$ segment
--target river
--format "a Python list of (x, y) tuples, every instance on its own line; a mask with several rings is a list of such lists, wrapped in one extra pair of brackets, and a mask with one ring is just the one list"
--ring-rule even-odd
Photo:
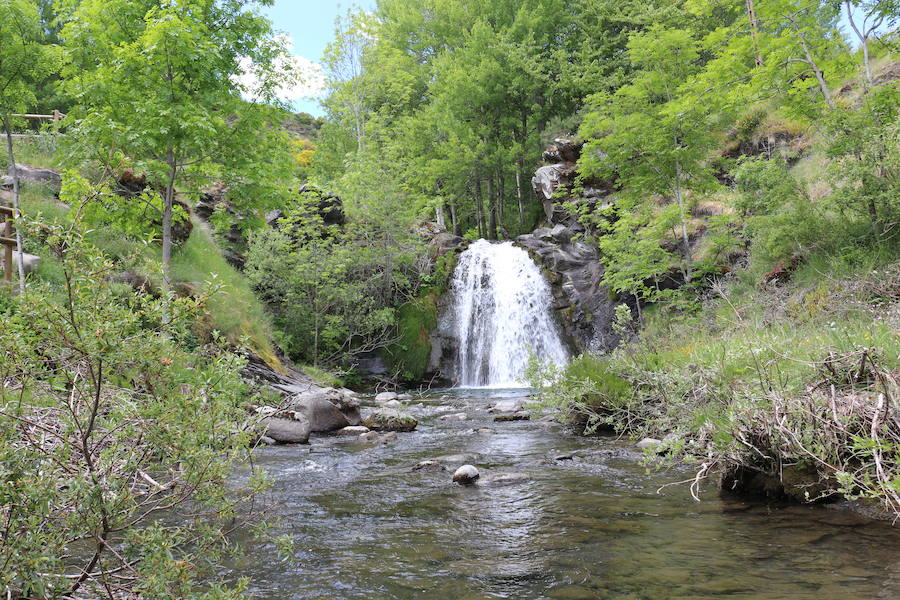
[[(487, 409), (495, 400), (523, 395), (521, 390), (458, 390), (436, 391), (410, 402), (409, 411), (421, 421), (418, 429), (379, 446), (340, 436), (314, 437), (310, 446), (276, 446), (257, 449), (254, 460), (269, 471), (275, 484), (268, 497), (278, 521), (270, 535), (287, 535), (295, 541), (291, 558), (280, 558), (273, 543), (249, 542), (248, 554), (231, 568), (231, 576), (250, 576), (252, 597), (264, 600), (309, 599), (605, 599), (638, 600), (735, 598), (808, 600), (900, 599), (900, 531), (885, 523), (869, 521), (845, 510), (819, 506), (778, 506), (722, 495), (710, 484), (697, 503), (685, 486), (659, 487), (691, 476), (686, 468), (647, 472), (631, 442), (610, 437), (578, 438), (555, 424), (536, 421), (495, 422)], [(451, 483), (452, 470), (464, 462), (476, 465), (483, 475), (512, 472), (528, 474), (530, 480), (504, 486), (461, 486)], [(422, 460), (439, 459), (451, 470), (444, 472), (412, 469)], [(466, 419), (440, 417), (465, 413)]]

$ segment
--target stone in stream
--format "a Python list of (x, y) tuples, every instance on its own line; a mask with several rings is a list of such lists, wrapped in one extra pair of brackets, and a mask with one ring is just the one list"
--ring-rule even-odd
[(649, 448), (652, 449), (656, 449), (662, 442), (657, 439), (648, 437), (643, 439), (636, 444), (637, 448), (641, 449), (645, 449)]
[(398, 399), (398, 394), (394, 392), (383, 392), (378, 394), (374, 398), (376, 402), (386, 402)]
[(418, 426), (418, 421), (410, 415), (393, 409), (379, 409), (367, 416), (362, 424), (370, 429), (378, 431), (401, 431), (406, 432), (414, 430)]
[(488, 428), (481, 428), (477, 430), (476, 429), (476, 433), (483, 434), (492, 434), (496, 433), (496, 431), (492, 429)]
[(264, 435), (264, 436), (260, 437), (259, 441), (261, 444), (268, 445), (273, 445), (278, 444), (276, 440), (270, 437)]
[(466, 413), (456, 413), (454, 414), (446, 414), (439, 417), (439, 420), (466, 420), (468, 417)]
[(418, 471), (420, 470), (430, 472), (443, 472), (448, 470), (444, 465), (437, 461), (433, 460), (426, 460), (420, 462), (411, 469), (414, 471)]
[(267, 416), (260, 421), (260, 425), (264, 428), (264, 436), (278, 443), (291, 444), (307, 444), (311, 431), (309, 422), (302, 414), (294, 412), (280, 412), (275, 416)]
[(496, 422), (507, 422), (514, 421), (531, 420), (531, 416), (530, 413), (523, 411), (519, 411), (519, 412), (504, 414), (495, 415), (494, 420)]
[(463, 465), (455, 471), (452, 477), (452, 481), (461, 485), (466, 485), (473, 484), (480, 476), (480, 474), (476, 467), (469, 465)]
[(402, 404), (399, 400), (395, 399), (387, 401), (383, 405), (384, 407), (389, 408), (399, 408), (403, 405)]
[(376, 431), (369, 431), (358, 436), (360, 440), (374, 444), (383, 444), (395, 440), (397, 437), (397, 433), (392, 431), (382, 434)]
[(288, 410), (303, 414), (309, 422), (311, 432), (327, 432), (337, 430), (349, 426), (359, 425), (360, 417), (357, 399), (343, 391), (330, 388), (322, 390), (297, 394), (291, 397)]
[(336, 431), (335, 434), (342, 436), (358, 436), (365, 433), (369, 432), (371, 430), (367, 427), (363, 426), (348, 426), (343, 428)]
[(496, 402), (488, 411), (490, 413), (514, 413), (522, 410), (525, 403), (525, 399), (521, 398), (515, 399), (507, 399)]

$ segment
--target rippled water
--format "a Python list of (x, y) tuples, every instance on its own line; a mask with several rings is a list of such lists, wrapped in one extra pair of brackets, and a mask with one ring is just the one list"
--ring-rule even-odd
[[(554, 425), (535, 422), (494, 423), (486, 408), (498, 397), (522, 393), (466, 390), (434, 394), (410, 409), (421, 421), (419, 429), (381, 447), (332, 436), (314, 438), (311, 446), (260, 448), (255, 457), (276, 479), (272, 499), (282, 520), (272, 535), (287, 534), (295, 541), (293, 558), (280, 560), (273, 544), (253, 546), (232, 574), (252, 577), (252, 597), (266, 600), (303, 599), (631, 599), (636, 600), (729, 598), (827, 600), (900, 598), (900, 532), (886, 524), (827, 507), (774, 507), (721, 496), (709, 488), (697, 504), (682, 485), (657, 491), (660, 485), (688, 477), (689, 471), (647, 473), (638, 463), (641, 455), (622, 440), (572, 437)], [(532, 480), (503, 487), (463, 487), (450, 483), (450, 472), (437, 473), (411, 470), (419, 461), (457, 454), (479, 468), (483, 476), (503, 472), (527, 473)], [(440, 420), (439, 416), (462, 412), (469, 418)]]

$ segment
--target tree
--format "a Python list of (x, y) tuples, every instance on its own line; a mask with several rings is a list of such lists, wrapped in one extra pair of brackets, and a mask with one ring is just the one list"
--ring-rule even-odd
[[(688, 220), (685, 192), (689, 184), (696, 193), (714, 183), (705, 158), (713, 143), (717, 116), (713, 108), (715, 97), (691, 86), (693, 76), (699, 71), (699, 46), (688, 31), (653, 27), (645, 33), (633, 35), (628, 44), (630, 58), (636, 69), (632, 83), (621, 87), (613, 94), (597, 94), (589, 100), (593, 109), (587, 116), (581, 130), (588, 141), (582, 154), (581, 171), (584, 177), (616, 178), (619, 188), (633, 199), (622, 209), (643, 212), (655, 193), (673, 199), (677, 207), (675, 218), (680, 230), (683, 277), (688, 281), (692, 278), (691, 249), (687, 225)], [(670, 211), (661, 210), (660, 219), (672, 216)]]
[[(232, 179), (234, 184), (250, 173), (256, 181), (278, 179), (264, 170), (271, 168), (289, 168), (288, 143), (281, 145), (285, 160), (257, 157), (255, 150), (279, 148), (268, 139), (275, 134), (273, 115), (262, 105), (243, 100), (241, 94), (271, 101), (282, 76), (277, 60), (282, 50), (272, 35), (269, 22), (253, 10), (250, 0), (188, 0), (161, 4), (150, 0), (85, 0), (76, 7), (62, 33), (70, 53), (66, 73), (77, 104), (68, 118), (74, 126), (73, 143), (88, 149), (109, 172), (127, 166), (146, 173), (149, 186), (162, 194), (162, 265), (164, 289), (171, 289), (172, 222), (176, 195), (184, 182), (207, 182), (214, 177)], [(238, 80), (250, 70), (255, 77), (252, 88)]]
[(863, 52), (863, 61), (866, 90), (872, 86), (872, 76), (869, 52), (869, 40), (883, 25), (892, 30), (900, 17), (900, 3), (896, 0), (844, 0), (843, 3), (846, 10), (847, 19), (859, 41)]
[[(0, 55), (0, 110), (6, 141), (9, 170), (13, 180), (13, 209), (19, 214), (20, 184), (12, 138), (12, 113), (27, 112), (36, 102), (34, 86), (43, 78), (54, 72), (59, 65), (53, 47), (42, 44), (38, 7), (33, 0), (0, 0), (0, 38), (4, 48)], [(17, 227), (16, 240), (20, 292), (25, 293), (25, 280), (22, 232)]]

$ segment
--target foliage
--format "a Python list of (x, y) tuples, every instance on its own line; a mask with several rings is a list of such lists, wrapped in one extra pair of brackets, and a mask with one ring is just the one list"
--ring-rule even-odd
[(393, 307), (402, 303), (401, 299), (413, 294), (420, 279), (416, 240), (387, 219), (340, 225), (325, 225), (320, 210), (321, 197), (315, 192), (299, 195), (299, 200), (279, 221), (277, 228), (258, 232), (252, 236), (244, 274), (274, 314), (280, 344), (290, 357), (319, 366), (339, 366), (353, 353), (380, 348), (389, 341), (395, 316)]
[(244, 463), (252, 433), (246, 426), (245, 390), (238, 373), (243, 360), (211, 345), (196, 353), (184, 350), (191, 322), (204, 305), (205, 296), (169, 303), (167, 329), (162, 332), (163, 301), (108, 283), (116, 265), (86, 241), (78, 219), (70, 225), (36, 224), (62, 266), (63, 286), (33, 282), (28, 296), (2, 302), (0, 320), (3, 330), (0, 372), (6, 384), (0, 390), (0, 497), (5, 533), (0, 539), (0, 588), (10, 597), (46, 598), (77, 593), (100, 597), (112, 588), (149, 598), (238, 598), (244, 584), (229, 588), (217, 584), (215, 567), (229, 547), (227, 534), (255, 519), (247, 503), (265, 482), (254, 474), (245, 485), (225, 484), (235, 465)]
[[(128, 167), (147, 175), (148, 188), (161, 194), (163, 287), (170, 288), (171, 230), (176, 191), (197, 192), (196, 178), (218, 177), (231, 188), (232, 196), (261, 207), (279, 196), (276, 173), (286, 165), (284, 136), (272, 128), (281, 116), (262, 105), (243, 101), (240, 93), (271, 100), (274, 88), (281, 82), (276, 60), (283, 50), (273, 39), (269, 23), (246, 1), (222, 2), (207, 0), (159, 4), (148, 0), (87, 0), (71, 3), (62, 35), (68, 46), (65, 74), (70, 92), (78, 101), (68, 116), (71, 143), (100, 162), (109, 174)], [(260, 83), (252, 88), (239, 82), (239, 77), (253, 74)]]

